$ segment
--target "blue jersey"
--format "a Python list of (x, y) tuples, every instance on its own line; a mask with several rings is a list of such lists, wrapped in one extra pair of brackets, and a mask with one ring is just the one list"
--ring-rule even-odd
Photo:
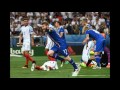
[(60, 27), (57, 32), (58, 32), (59, 35), (62, 31), (63, 32), (63, 36), (60, 38), (65, 39), (64, 31), (63, 27)]
[(54, 30), (49, 31), (47, 32), (52, 41), (59, 47), (62, 46), (62, 47), (66, 47), (67, 46), (66, 41), (66, 40), (61, 38), (58, 33)]
[(87, 34), (89, 34), (89, 37), (95, 39), (96, 41), (99, 40), (103, 40), (104, 38), (99, 32), (93, 29), (89, 29), (91, 30), (87, 30), (86, 33)]
[(89, 38), (90, 37), (96, 40), (96, 45), (95, 52), (100, 52), (104, 51), (105, 44), (105, 40), (103, 36), (97, 31), (95, 30), (91, 29), (89, 30), (88, 31), (87, 29), (86, 34), (89, 34)]

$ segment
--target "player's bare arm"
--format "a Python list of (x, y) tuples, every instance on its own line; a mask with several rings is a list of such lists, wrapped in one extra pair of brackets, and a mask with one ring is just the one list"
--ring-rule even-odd
[(32, 42), (31, 43), (33, 47), (34, 45), (34, 34), (31, 34), (31, 38)]
[(64, 33), (65, 32), (60, 32), (59, 36), (62, 37), (63, 37)]
[(88, 42), (89, 38), (89, 34), (86, 34), (86, 38), (85, 39), (82, 43), (84, 44)]
[(21, 44), (22, 38), (22, 33), (20, 33), (19, 38), (19, 43), (21, 46), (22, 42)]

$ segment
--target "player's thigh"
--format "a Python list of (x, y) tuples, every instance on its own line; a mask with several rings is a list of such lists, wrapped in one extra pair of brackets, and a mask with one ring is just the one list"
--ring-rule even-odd
[(46, 62), (41, 66), (43, 69), (44, 70), (46, 70), (46, 66), (48, 65), (48, 61)]
[(65, 47), (60, 47), (59, 49), (59, 53), (63, 55), (64, 57), (68, 59), (69, 58), (69, 54), (67, 48)]
[(82, 55), (82, 60), (87, 63), (88, 62), (89, 56), (87, 55)]
[(58, 51), (58, 47), (55, 45), (48, 51), (47, 55), (50, 56), (48, 55), (53, 56), (54, 53)]
[(30, 51), (31, 47), (29, 42), (25, 42), (27, 43), (23, 43), (22, 50), (23, 51)]
[(104, 49), (104, 40), (100, 40), (96, 42), (96, 47), (95, 52), (102, 52)]

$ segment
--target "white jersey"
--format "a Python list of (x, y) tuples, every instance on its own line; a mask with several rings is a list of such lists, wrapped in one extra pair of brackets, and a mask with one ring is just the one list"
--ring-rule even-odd
[(29, 26), (22, 26), (20, 30), (21, 30), (21, 32), (23, 35), (23, 40), (22, 51), (30, 51), (31, 47), (30, 44), (30, 40), (31, 42), (30, 36), (33, 32), (33, 28), (32, 27), (28, 25)]
[(93, 47), (94, 49), (94, 45), (95, 46), (93, 41), (89, 41), (88, 43), (88, 47), (87, 44), (84, 46), (82, 54), (82, 60), (87, 63), (90, 57), (90, 51)]
[[(45, 48), (50, 50), (54, 45), (54, 43), (47, 34), (47, 43)], [(55, 27), (50, 24), (49, 26), (50, 28), (54, 28)]]
[(51, 67), (52, 70), (57, 69), (58, 69), (58, 66), (56, 61), (49, 61), (45, 62), (41, 67), (44, 69), (42, 70), (47, 70), (47, 67), (45, 66)]
[(45, 48), (49, 49), (49, 50), (54, 46), (54, 42), (52, 41), (48, 35), (47, 36), (47, 43)]
[(30, 42), (30, 36), (33, 32), (33, 28), (29, 25), (27, 26), (22, 26), (20, 30), (21, 30), (21, 32), (23, 35), (23, 43), (26, 42)]

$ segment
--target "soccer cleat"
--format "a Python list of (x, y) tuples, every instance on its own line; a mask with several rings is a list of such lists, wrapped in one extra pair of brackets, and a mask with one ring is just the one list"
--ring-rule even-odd
[(21, 68), (28, 68), (28, 65), (25, 65)]
[(63, 67), (63, 63), (62, 61), (60, 67)]
[(86, 67), (86, 65), (83, 61), (81, 64), (80, 62), (80, 66), (85, 67)]
[(36, 64), (35, 63), (37, 62), (34, 61), (32, 62), (31, 71), (34, 71)]
[(79, 66), (77, 67), (79, 68), (74, 70), (76, 71), (72, 72), (72, 76), (77, 76), (81, 68), (81, 66)]
[(110, 63), (108, 63), (108, 66), (107, 64), (106, 68), (110, 68)]
[(69, 64), (69, 61), (65, 61), (65, 64)]

